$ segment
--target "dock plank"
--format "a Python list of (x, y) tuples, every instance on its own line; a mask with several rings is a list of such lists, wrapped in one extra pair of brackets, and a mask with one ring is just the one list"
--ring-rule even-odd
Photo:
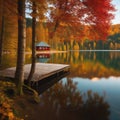
[[(63, 71), (68, 71), (70, 67), (69, 65), (61, 64), (57, 64), (43, 63), (36, 63), (36, 67), (35, 72), (33, 76), (32, 81), (36, 82), (43, 79), (55, 74), (60, 72)], [(11, 67), (13, 68), (10, 68), (0, 71), (0, 76), (12, 78), (14, 78), (15, 74), (16, 67)], [(27, 79), (28, 76), (30, 71), (31, 65), (32, 64), (26, 64), (24, 67), (24, 79)]]

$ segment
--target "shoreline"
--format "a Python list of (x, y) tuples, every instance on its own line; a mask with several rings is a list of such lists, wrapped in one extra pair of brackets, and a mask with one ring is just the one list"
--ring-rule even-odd
[[(76, 52), (120, 52), (120, 50), (71, 50), (63, 51), (55, 50), (51, 50), (49, 51), (36, 51), (36, 54), (47, 54), (60, 53), (74, 52), (78, 51)], [(14, 52), (6, 51), (8, 52), (3, 52), (3, 54), (16, 54), (18, 53)], [(25, 51), (25, 54), (32, 54), (32, 51)]]
[[(36, 51), (36, 54), (40, 54), (38, 53), (44, 54), (42, 53), (47, 54), (60, 53), (67, 53), (69, 51), (59, 51), (55, 50), (51, 50), (49, 51)], [(32, 52), (25, 52), (25, 54), (32, 54)]]

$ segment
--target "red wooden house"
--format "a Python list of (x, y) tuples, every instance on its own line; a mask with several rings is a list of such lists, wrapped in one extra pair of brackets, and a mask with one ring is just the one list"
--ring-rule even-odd
[(39, 51), (45, 51), (50, 50), (50, 46), (46, 43), (45, 42), (41, 42), (37, 44), (36, 45), (36, 50)]

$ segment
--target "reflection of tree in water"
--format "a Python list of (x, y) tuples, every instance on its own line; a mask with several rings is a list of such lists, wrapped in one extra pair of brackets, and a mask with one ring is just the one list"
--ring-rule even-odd
[[(41, 102), (43, 102), (43, 107), (47, 108), (45, 109), (50, 109), (49, 113), (50, 111), (52, 118), (52, 120), (55, 120), (53, 119), (57, 118), (57, 120), (94, 120), (108, 120), (109, 114), (110, 114), (109, 110), (109, 106), (107, 102), (104, 101), (104, 96), (100, 96), (96, 93), (92, 93), (92, 91), (88, 91), (87, 93), (83, 94), (78, 91), (77, 90), (77, 83), (73, 83), (73, 81), (69, 79), (68, 79), (66, 83), (62, 83), (61, 81), (48, 90), (43, 94), (39, 97), (41, 97)], [(52, 115), (53, 113), (53, 117)], [(84, 99), (85, 98), (87, 99)]]
[(109, 114), (110, 114), (109, 110), (109, 106), (107, 102), (104, 101), (104, 97), (102, 95), (102, 97), (100, 96), (96, 93), (92, 93), (92, 91), (88, 91), (87, 94), (87, 99), (84, 104), (82, 108), (82, 113), (84, 117), (84, 119), (85, 119), (89, 120), (87, 119), (94, 120), (108, 120)]
[(2, 59), (3, 59), (2, 62), (2, 66), (3, 68), (1, 69), (9, 68), (7, 67), (12, 67), (16, 65), (16, 54), (14, 53), (11, 53), (7, 54), (3, 54)]
[[(11, 53), (7, 54), (3, 54), (2, 58), (3, 56), (2, 60), (3, 58), (2, 63), (2, 68), (0, 66), (0, 69), (6, 69), (4, 68), (15, 67), (16, 65), (16, 58), (17, 60), (16, 55), (15, 53)], [(26, 64), (30, 64), (31, 62), (31, 54), (27, 54), (25, 55), (26, 61), (25, 62)]]
[(66, 64), (70, 64), (71, 70), (70, 78), (71, 77), (80, 77), (86, 78), (100, 77), (98, 78), (104, 77), (108, 77), (112, 75), (113, 76), (119, 76), (120, 70), (120, 63), (119, 65), (120, 57), (120, 52), (112, 52), (114, 51), (109, 52), (105, 51), (100, 52), (90, 51), (71, 51), (71, 52), (55, 54), (53, 54), (54, 58), (48, 62), (59, 63)]

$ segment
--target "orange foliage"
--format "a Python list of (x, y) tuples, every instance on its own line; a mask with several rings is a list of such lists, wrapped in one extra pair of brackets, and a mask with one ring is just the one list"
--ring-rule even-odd
[(120, 24), (115, 24), (117, 25), (112, 25), (110, 29), (109, 34), (111, 35), (115, 34), (120, 33)]
[[(53, 27), (54, 25), (53, 32), (55, 32), (60, 24), (60, 23), (64, 23), (68, 26), (72, 27), (73, 29), (79, 33), (79, 37), (82, 35), (80, 34), (84, 34), (83, 31), (83, 30), (78, 29), (83, 25), (89, 25), (89, 30), (90, 28), (89, 35), (90, 36), (93, 36), (94, 33), (94, 37), (95, 38), (91, 37), (91, 39), (105, 39), (107, 37), (109, 28), (110, 26), (111, 18), (112, 20), (113, 16), (110, 12), (110, 11), (114, 11), (114, 7), (111, 4), (111, 0), (103, 0), (99, 1), (95, 0), (85, 0), (81, 1), (75, 0), (60, 0), (52, 3), (53, 7), (53, 8), (50, 13), (49, 20), (52, 24)], [(78, 35), (77, 36), (78, 38)]]

